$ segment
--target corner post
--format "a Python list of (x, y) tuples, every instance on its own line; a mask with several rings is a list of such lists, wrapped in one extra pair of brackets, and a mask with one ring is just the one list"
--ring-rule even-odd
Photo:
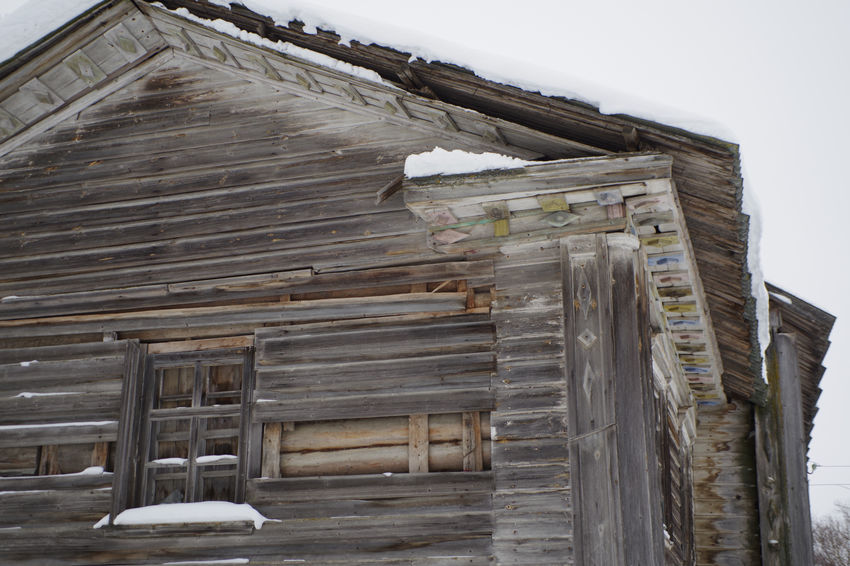
[(802, 409), (802, 399), (795, 337), (773, 328), (771, 345), (766, 352), (769, 388), (766, 406), (757, 406), (755, 411), (757, 468), (762, 550), (762, 564), (766, 566), (785, 564), (813, 564), (813, 546), (806, 463), (806, 445)]
[(655, 419), (652, 398), (650, 345), (645, 282), (637, 238), (624, 234), (599, 234), (566, 237), (561, 242), (566, 346), (568, 359), (566, 373), (569, 403), (569, 431), (571, 476), (573, 503), (575, 563), (587, 565), (631, 564), (638, 565), (661, 565), (664, 557), (660, 513), (660, 482), (654, 438)]

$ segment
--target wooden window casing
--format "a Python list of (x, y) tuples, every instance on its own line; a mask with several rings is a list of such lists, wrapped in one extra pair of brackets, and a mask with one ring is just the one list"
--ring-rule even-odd
[(141, 480), (137, 489), (138, 505), (215, 500), (244, 502), (247, 461), (248, 412), (253, 378), (251, 350), (244, 348), (234, 349), (149, 355), (145, 382), (145, 398), (140, 449)]

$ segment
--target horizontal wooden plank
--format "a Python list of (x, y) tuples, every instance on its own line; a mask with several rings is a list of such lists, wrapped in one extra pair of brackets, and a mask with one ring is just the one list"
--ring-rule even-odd
[(107, 472), (97, 474), (83, 473), (39, 476), (7, 477), (0, 478), (0, 492), (9, 491), (48, 490), (71, 490), (90, 489), (112, 487), (113, 473)]
[(256, 324), (319, 320), (330, 320), (376, 316), (388, 316), (418, 312), (441, 312), (462, 311), (466, 309), (466, 293), (410, 293), (412, 294), (297, 301), (289, 303), (265, 303), (247, 306), (202, 307), (179, 309), (168, 309), (104, 315), (87, 315), (45, 318), (23, 321), (0, 321), (0, 338), (70, 334), (94, 332), (132, 331), (150, 329), (187, 328), (220, 325)]
[(24, 424), (117, 420), (120, 412), (120, 389), (109, 393), (100, 392), (94, 393), (75, 393), (28, 397), (9, 397), (0, 399), (0, 426)]
[(220, 257), (234, 251), (248, 253), (278, 249), (299, 248), (349, 241), (356, 241), (411, 233), (418, 230), (407, 211), (392, 211), (351, 217), (312, 222), (298, 222), (270, 227), (183, 237), (115, 246), (101, 246), (68, 252), (12, 257), (12, 249), (0, 248), (4, 257), (0, 258), (0, 266), (5, 280), (11, 280), (79, 271), (101, 270), (161, 262)]
[(14, 526), (32, 523), (39, 523), (77, 521), (85, 521), (93, 524), (108, 512), (112, 497), (110, 489), (68, 489), (66, 490), (53, 490), (9, 491), (0, 493), (0, 505), (3, 509), (0, 519), (0, 526)]
[(131, 308), (135, 310), (151, 306), (187, 305), (207, 302), (273, 296), (283, 293), (293, 294), (322, 292), (454, 280), (471, 280), (480, 285), (492, 281), (492, 267), (489, 261), (471, 261), (467, 262), (445, 262), (417, 265), (357, 270), (340, 273), (326, 273), (305, 275), (305, 271), (281, 272), (181, 282), (45, 295), (35, 295), (8, 297), (0, 303), (0, 319), (31, 318), (40, 316), (115, 311)]
[(75, 444), (97, 442), (115, 441), (117, 437), (118, 424), (117, 420), (107, 421), (90, 421), (87, 415), (81, 415), (81, 420), (74, 422), (57, 422), (45, 424), (8, 425), (0, 427), (0, 448), (23, 446), (37, 446), (55, 444)]
[(475, 389), (444, 389), (440, 391), (412, 392), (398, 392), (364, 395), (340, 395), (315, 398), (301, 398), (293, 400), (284, 393), (280, 393), (258, 390), (255, 395), (257, 402), (254, 413), (255, 421), (301, 421), (407, 415), (421, 413), (450, 413), (479, 410), (483, 411), (490, 410), (493, 406), (491, 389), (477, 388)]
[[(111, 342), (95, 342), (26, 348), (0, 349), (0, 364), (18, 364), (25, 361), (37, 360), (41, 362), (69, 360), (81, 360), (95, 358), (103, 358), (115, 356), (124, 356), (127, 348), (127, 341), (113, 341)], [(36, 363), (29, 366), (34, 372), (37, 368)]]
[(55, 361), (45, 361), (33, 359), (17, 363), (0, 365), (0, 397), (22, 393), (49, 393), (72, 392), (77, 394), (98, 391), (106, 393), (115, 388), (116, 384), (119, 391), (124, 371), (124, 355), (120, 357), (96, 358)]
[(283, 504), (289, 502), (358, 499), (386, 499), (428, 496), (438, 497), (443, 495), (466, 494), (489, 494), (493, 487), (493, 477), (491, 472), (435, 472), (424, 474), (395, 474), (388, 476), (377, 474), (354, 476), (292, 478), (268, 479), (253, 479), (248, 481), (246, 500), (253, 504)]
[[(442, 383), (456, 386), (462, 383), (476, 383), (489, 385), (495, 364), (494, 353), (487, 351), (481, 352), (409, 357), (398, 359), (346, 362), (257, 366), (257, 388), (270, 391), (325, 390), (340, 388), (353, 391), (379, 388), (383, 382), (384, 387), (402, 386), (409, 387), (433, 387)], [(264, 359), (257, 362), (264, 363)]]
[(372, 328), (351, 330), (345, 329), (317, 334), (306, 332), (292, 332), (287, 329), (280, 329), (278, 337), (267, 333), (260, 335), (257, 346), (258, 365), (349, 362), (356, 362), (436, 355), (489, 351), (493, 341), (493, 331), (489, 322), (468, 321), (462, 320), (424, 321), (407, 326), (395, 325), (385, 327), (378, 325)]

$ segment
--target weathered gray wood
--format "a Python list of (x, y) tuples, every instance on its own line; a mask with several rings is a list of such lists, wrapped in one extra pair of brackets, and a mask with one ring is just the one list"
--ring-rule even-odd
[(656, 417), (654, 406), (650, 349), (642, 345), (650, 343), (650, 324), (647, 308), (646, 276), (641, 268), (643, 263), (637, 255), (637, 242), (625, 237), (616, 238), (612, 235), (607, 238), (612, 298), (612, 325), (614, 341), (614, 386), (617, 429), (617, 453), (622, 511), (622, 529), (624, 558), (627, 564), (655, 564), (659, 566), (664, 563), (664, 535), (658, 527), (662, 522), (661, 507), (661, 482), (658, 472), (655, 436)]
[(252, 324), (257, 325), (268, 322), (282, 322), (358, 318), (370, 316), (385, 316), (427, 311), (438, 312), (464, 311), (466, 307), (466, 293), (421, 293), (413, 294), (297, 301), (289, 303), (268, 303), (245, 306), (202, 307), (181, 309), (167, 309), (105, 315), (86, 315), (17, 321), (0, 321), (0, 338), (98, 332), (197, 327), (221, 325)]
[(139, 436), (141, 428), (142, 379), (145, 374), (146, 347), (135, 342), (126, 342), (126, 346), (123, 373), (123, 386), (120, 402), (121, 409), (118, 427), (116, 450), (115, 475), (112, 489), (114, 494), (110, 508), (110, 521), (135, 502), (132, 499), (133, 487), (136, 481), (140, 455), (136, 447), (135, 441)]
[(437, 185), (432, 178), (414, 178), (405, 181), (405, 202), (410, 206), (435, 201), (454, 203), (483, 198), (493, 200), (550, 192), (562, 193), (566, 190), (573, 190), (612, 184), (625, 184), (670, 176), (671, 159), (663, 155), (643, 155), (638, 157), (622, 158), (601, 157), (569, 160), (562, 170), (556, 171), (548, 165), (522, 167), (522, 172), (509, 176), (503, 176), (485, 172), (479, 175), (445, 176)]
[(616, 395), (613, 361), (614, 336), (611, 317), (611, 286), (608, 262), (608, 246), (604, 235), (571, 237), (562, 241), (562, 255), (565, 341), (572, 353), (567, 376), (569, 392), (570, 437), (570, 455), (576, 561), (588, 565), (604, 565), (624, 563), (622, 512), (620, 494), (615, 405)]
[(281, 433), (282, 425), (278, 422), (268, 422), (263, 425), (262, 456), (261, 474), (263, 478), (280, 478), (280, 451)]
[(463, 471), (482, 471), (484, 464), (484, 459), (482, 443), (480, 412), (466, 412), (462, 414), (462, 435)]
[(396, 474), (389, 476), (378, 474), (345, 476), (337, 477), (262, 479), (249, 480), (247, 501), (252, 504), (284, 504), (289, 502), (354, 499), (385, 499), (421, 496), (424, 491), (434, 496), (470, 493), (489, 494), (492, 488), (492, 472), (441, 472), (424, 475)]
[[(756, 485), (755, 439), (751, 436), (753, 417), (751, 405), (739, 401), (721, 405), (701, 405), (698, 411), (697, 439), (694, 448), (694, 469), (711, 472), (694, 483), (694, 525), (697, 563), (711, 563), (723, 565), (758, 564), (761, 558), (759, 527), (759, 509)], [(738, 470), (737, 478), (721, 481), (722, 474), (713, 472), (731, 468)]]
[(429, 470), (429, 437), (428, 414), (415, 414), (409, 416), (409, 438), (408, 447), (409, 473), (427, 473)]
[(762, 555), (764, 564), (812, 563), (812, 540), (808, 493), (808, 482), (805, 453), (806, 441), (803, 417), (798, 360), (794, 336), (778, 332), (774, 327), (771, 346), (767, 352), (769, 389), (767, 406), (755, 408), (756, 450)]
[(256, 393), (258, 399), (253, 418), (258, 421), (291, 421), (324, 420), (378, 416), (394, 416), (415, 414), (419, 412), (436, 413), (451, 413), (478, 410), (490, 410), (493, 406), (493, 398), (489, 389), (477, 388), (473, 389), (451, 389), (439, 391), (416, 391), (408, 393), (400, 392), (364, 395), (340, 395), (330, 398), (309, 399), (309, 398), (290, 400), (285, 393), (279, 394), (261, 390)]
[(24, 446), (41, 446), (49, 443), (68, 444), (82, 444), (92, 442), (110, 442), (117, 439), (118, 421), (95, 421), (90, 424), (88, 420), (78, 422), (64, 422), (53, 424), (41, 424), (7, 425), (0, 429), (0, 448)]
[(113, 474), (108, 472), (100, 474), (78, 474), (80, 473), (46, 476), (6, 477), (0, 479), (0, 491), (65, 490), (107, 488), (111, 486), (113, 481)]

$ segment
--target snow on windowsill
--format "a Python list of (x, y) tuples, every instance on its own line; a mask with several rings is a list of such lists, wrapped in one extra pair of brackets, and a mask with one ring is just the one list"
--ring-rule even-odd
[(432, 151), (409, 155), (405, 162), (404, 174), (409, 178), (424, 177), (439, 175), (465, 174), (497, 169), (514, 169), (542, 163), (524, 160), (496, 153), (472, 153), (460, 150), (448, 151), (436, 146)]
[[(203, 502), (164, 504), (128, 509), (120, 513), (113, 521), (113, 525), (123, 526), (140, 525), (173, 525), (194, 524), (201, 525), (213, 523), (242, 522), (253, 522), (255, 528), (260, 530), (265, 522), (272, 520), (265, 517), (248, 504), (237, 504), (228, 502), (207, 501)], [(109, 524), (110, 515), (106, 515), (92, 527), (98, 529)]]
[(187, 561), (165, 562), (163, 566), (179, 566), (202, 565), (213, 565), (246, 564), (250, 562), (250, 558), (233, 558), (231, 559), (207, 560)]

